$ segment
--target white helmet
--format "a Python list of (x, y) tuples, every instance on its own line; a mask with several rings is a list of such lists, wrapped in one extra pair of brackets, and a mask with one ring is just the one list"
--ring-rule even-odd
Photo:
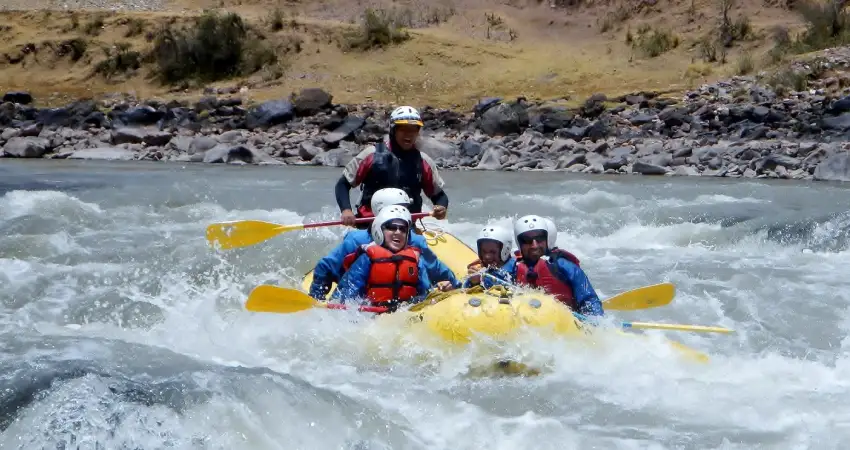
[(384, 207), (391, 205), (401, 205), (409, 207), (412, 201), (405, 191), (397, 188), (386, 188), (376, 191), (372, 196), (370, 204), (371, 206), (371, 211), (375, 214), (379, 213)]
[(479, 233), (476, 243), (480, 250), (480, 244), (482, 240), (491, 240), (496, 241), (502, 244), (500, 258), (503, 263), (507, 262), (510, 257), (513, 243), (513, 237), (509, 229), (498, 226), (485, 226)]
[(391, 131), (396, 125), (408, 124), (417, 125), (422, 128), (424, 124), (419, 113), (415, 108), (408, 106), (402, 106), (393, 110), (390, 116), (390, 127)]
[(384, 241), (384, 235), (381, 227), (388, 222), (398, 219), (401, 219), (407, 222), (409, 227), (412, 225), (412, 220), (411, 215), (407, 208), (397, 205), (390, 205), (390, 206), (383, 208), (377, 215), (371, 225), (371, 232), (373, 241), (379, 245), (383, 245)]
[(557, 236), (557, 230), (554, 224), (551, 220), (535, 215), (528, 215), (517, 219), (514, 223), (514, 235), (518, 243), (520, 241), (519, 236), (524, 233), (530, 231), (538, 230), (546, 232), (547, 236), (547, 246), (550, 250), (556, 246)]
[(548, 227), (547, 234), (547, 245), (549, 249), (555, 248), (557, 245), (558, 230), (553, 220), (546, 218), (547, 223)]

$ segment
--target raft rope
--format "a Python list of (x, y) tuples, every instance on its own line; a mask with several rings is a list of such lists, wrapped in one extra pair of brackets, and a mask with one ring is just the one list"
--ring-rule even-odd
[(423, 219), (419, 219), (419, 223), (422, 228), (422, 234), (425, 238), (427, 243), (430, 245), (435, 245), (439, 242), (448, 242), (444, 236), (447, 232), (443, 227), (438, 224), (430, 224), (431, 228), (426, 227), (425, 223)]

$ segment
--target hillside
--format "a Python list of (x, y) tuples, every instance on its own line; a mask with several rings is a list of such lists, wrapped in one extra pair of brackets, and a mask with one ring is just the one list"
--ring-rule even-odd
[[(143, 11), (53, 10), (5, 11), (0, 29), (0, 90), (28, 90), (42, 104), (66, 103), (68, 99), (119, 93), (162, 98), (198, 97), (211, 87), (240, 90), (244, 98), (255, 101), (286, 96), (305, 87), (321, 87), (333, 93), (335, 103), (379, 102), (468, 107), (482, 96), (500, 96), (580, 102), (595, 92), (614, 95), (645, 90), (676, 92), (729, 75), (757, 72), (783, 63), (800, 51), (787, 50), (806, 26), (799, 9), (791, 10), (784, 4), (725, 0), (695, 1), (646, 0), (639, 2), (579, 0), (524, 1), (436, 0), (432, 2), (341, 0), (275, 2), (248, 0), (171, 1), (162, 4), (134, 2), (133, 7), (149, 9)], [(51, 7), (54, 3), (11, 1), (6, 8)], [(199, 26), (194, 22), (204, 8), (215, 8), (218, 13)], [(728, 6), (726, 28), (721, 27), (723, 5)], [(368, 15), (368, 33), (363, 22)], [(226, 17), (229, 11), (240, 17)]]

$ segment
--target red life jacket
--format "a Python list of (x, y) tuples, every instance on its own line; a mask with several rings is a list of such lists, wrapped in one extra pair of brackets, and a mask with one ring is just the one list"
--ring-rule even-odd
[(394, 301), (406, 301), (416, 296), (418, 292), (419, 273), (418, 266), (420, 252), (416, 247), (408, 246), (397, 253), (393, 253), (389, 250), (373, 242), (372, 243), (359, 247), (357, 251), (346, 256), (343, 262), (344, 271), (347, 271), (353, 263), (361, 254), (366, 253), (371, 261), (371, 268), (366, 285), (366, 295), (373, 305), (382, 305)]
[[(561, 302), (567, 305), (573, 310), (577, 310), (577, 304), (574, 297), (573, 291), (570, 285), (560, 280), (554, 273), (557, 269), (556, 265), (558, 258), (565, 258), (579, 266), (579, 261), (577, 257), (571, 253), (561, 249), (555, 248), (550, 251), (549, 257), (550, 261), (546, 261), (541, 257), (530, 271), (527, 264), (523, 262), (521, 252), (518, 251), (515, 253), (517, 261), (516, 270), (516, 284), (525, 284), (536, 288), (541, 286), (546, 293), (554, 296)], [(536, 278), (527, 276), (532, 272), (536, 273)]]

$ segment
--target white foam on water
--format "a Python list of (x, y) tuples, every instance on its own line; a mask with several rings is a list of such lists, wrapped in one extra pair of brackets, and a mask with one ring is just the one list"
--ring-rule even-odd
[[(333, 207), (305, 215), (286, 208), (223, 208), (211, 200), (171, 207), (143, 203), (108, 207), (59, 192), (9, 192), (0, 197), (0, 222), (30, 215), (67, 221), (68, 231), (34, 237), (43, 240), (38, 252), (0, 260), (0, 281), (3, 285), (0, 331), (7, 333), (122, 342), (186, 356), (223, 370), (186, 375), (211, 398), (178, 410), (161, 403), (145, 404), (122, 400), (109, 392), (114, 381), (94, 373), (58, 383), (22, 409), (0, 438), (2, 448), (52, 447), (61, 441), (88, 449), (96, 439), (103, 448), (505, 448), (840, 448), (850, 435), (845, 404), (850, 398), (849, 292), (844, 272), (850, 261), (848, 251), (805, 251), (805, 244), (786, 245), (767, 239), (765, 233), (724, 227), (715, 223), (661, 222), (634, 212), (635, 204), (648, 211), (741, 203), (782, 205), (781, 198), (761, 198), (751, 190), (677, 197), (675, 191), (625, 192), (617, 182), (567, 183), (554, 192), (518, 196), (496, 194), (464, 202), (477, 216), (453, 208), (448, 221), (432, 221), (473, 247), (476, 234), (486, 222), (510, 225), (509, 214), (487, 215), (487, 205), (508, 201), (553, 218), (559, 225), (558, 245), (576, 253), (601, 297), (668, 280), (678, 288), (671, 306), (636, 312), (609, 312), (608, 324), (636, 321), (725, 326), (737, 331), (732, 335), (657, 331), (597, 334), (594, 346), (528, 332), (511, 343), (481, 342), (456, 351), (403, 333), (401, 325), (349, 311), (314, 311), (285, 315), (249, 313), (241, 306), (252, 287), (266, 282), (295, 288), (301, 274), (338, 241), (345, 230), (332, 228), (289, 233), (255, 247), (225, 252), (211, 251), (202, 235), (207, 224), (220, 221), (254, 219), (286, 224), (335, 218)], [(492, 360), (494, 356), (541, 365), (545, 372), (529, 379), (471, 376), (469, 368)], [(44, 359), (110, 361), (110, 352), (92, 342), (60, 350), (33, 346), (20, 356), (35, 362)], [(683, 360), (668, 338), (712, 355), (710, 365)], [(843, 231), (841, 219), (816, 226), (814, 236), (822, 241)], [(169, 377), (140, 370), (132, 375), (138, 383), (165, 382)], [(270, 375), (240, 377), (224, 370), (268, 370)]]

